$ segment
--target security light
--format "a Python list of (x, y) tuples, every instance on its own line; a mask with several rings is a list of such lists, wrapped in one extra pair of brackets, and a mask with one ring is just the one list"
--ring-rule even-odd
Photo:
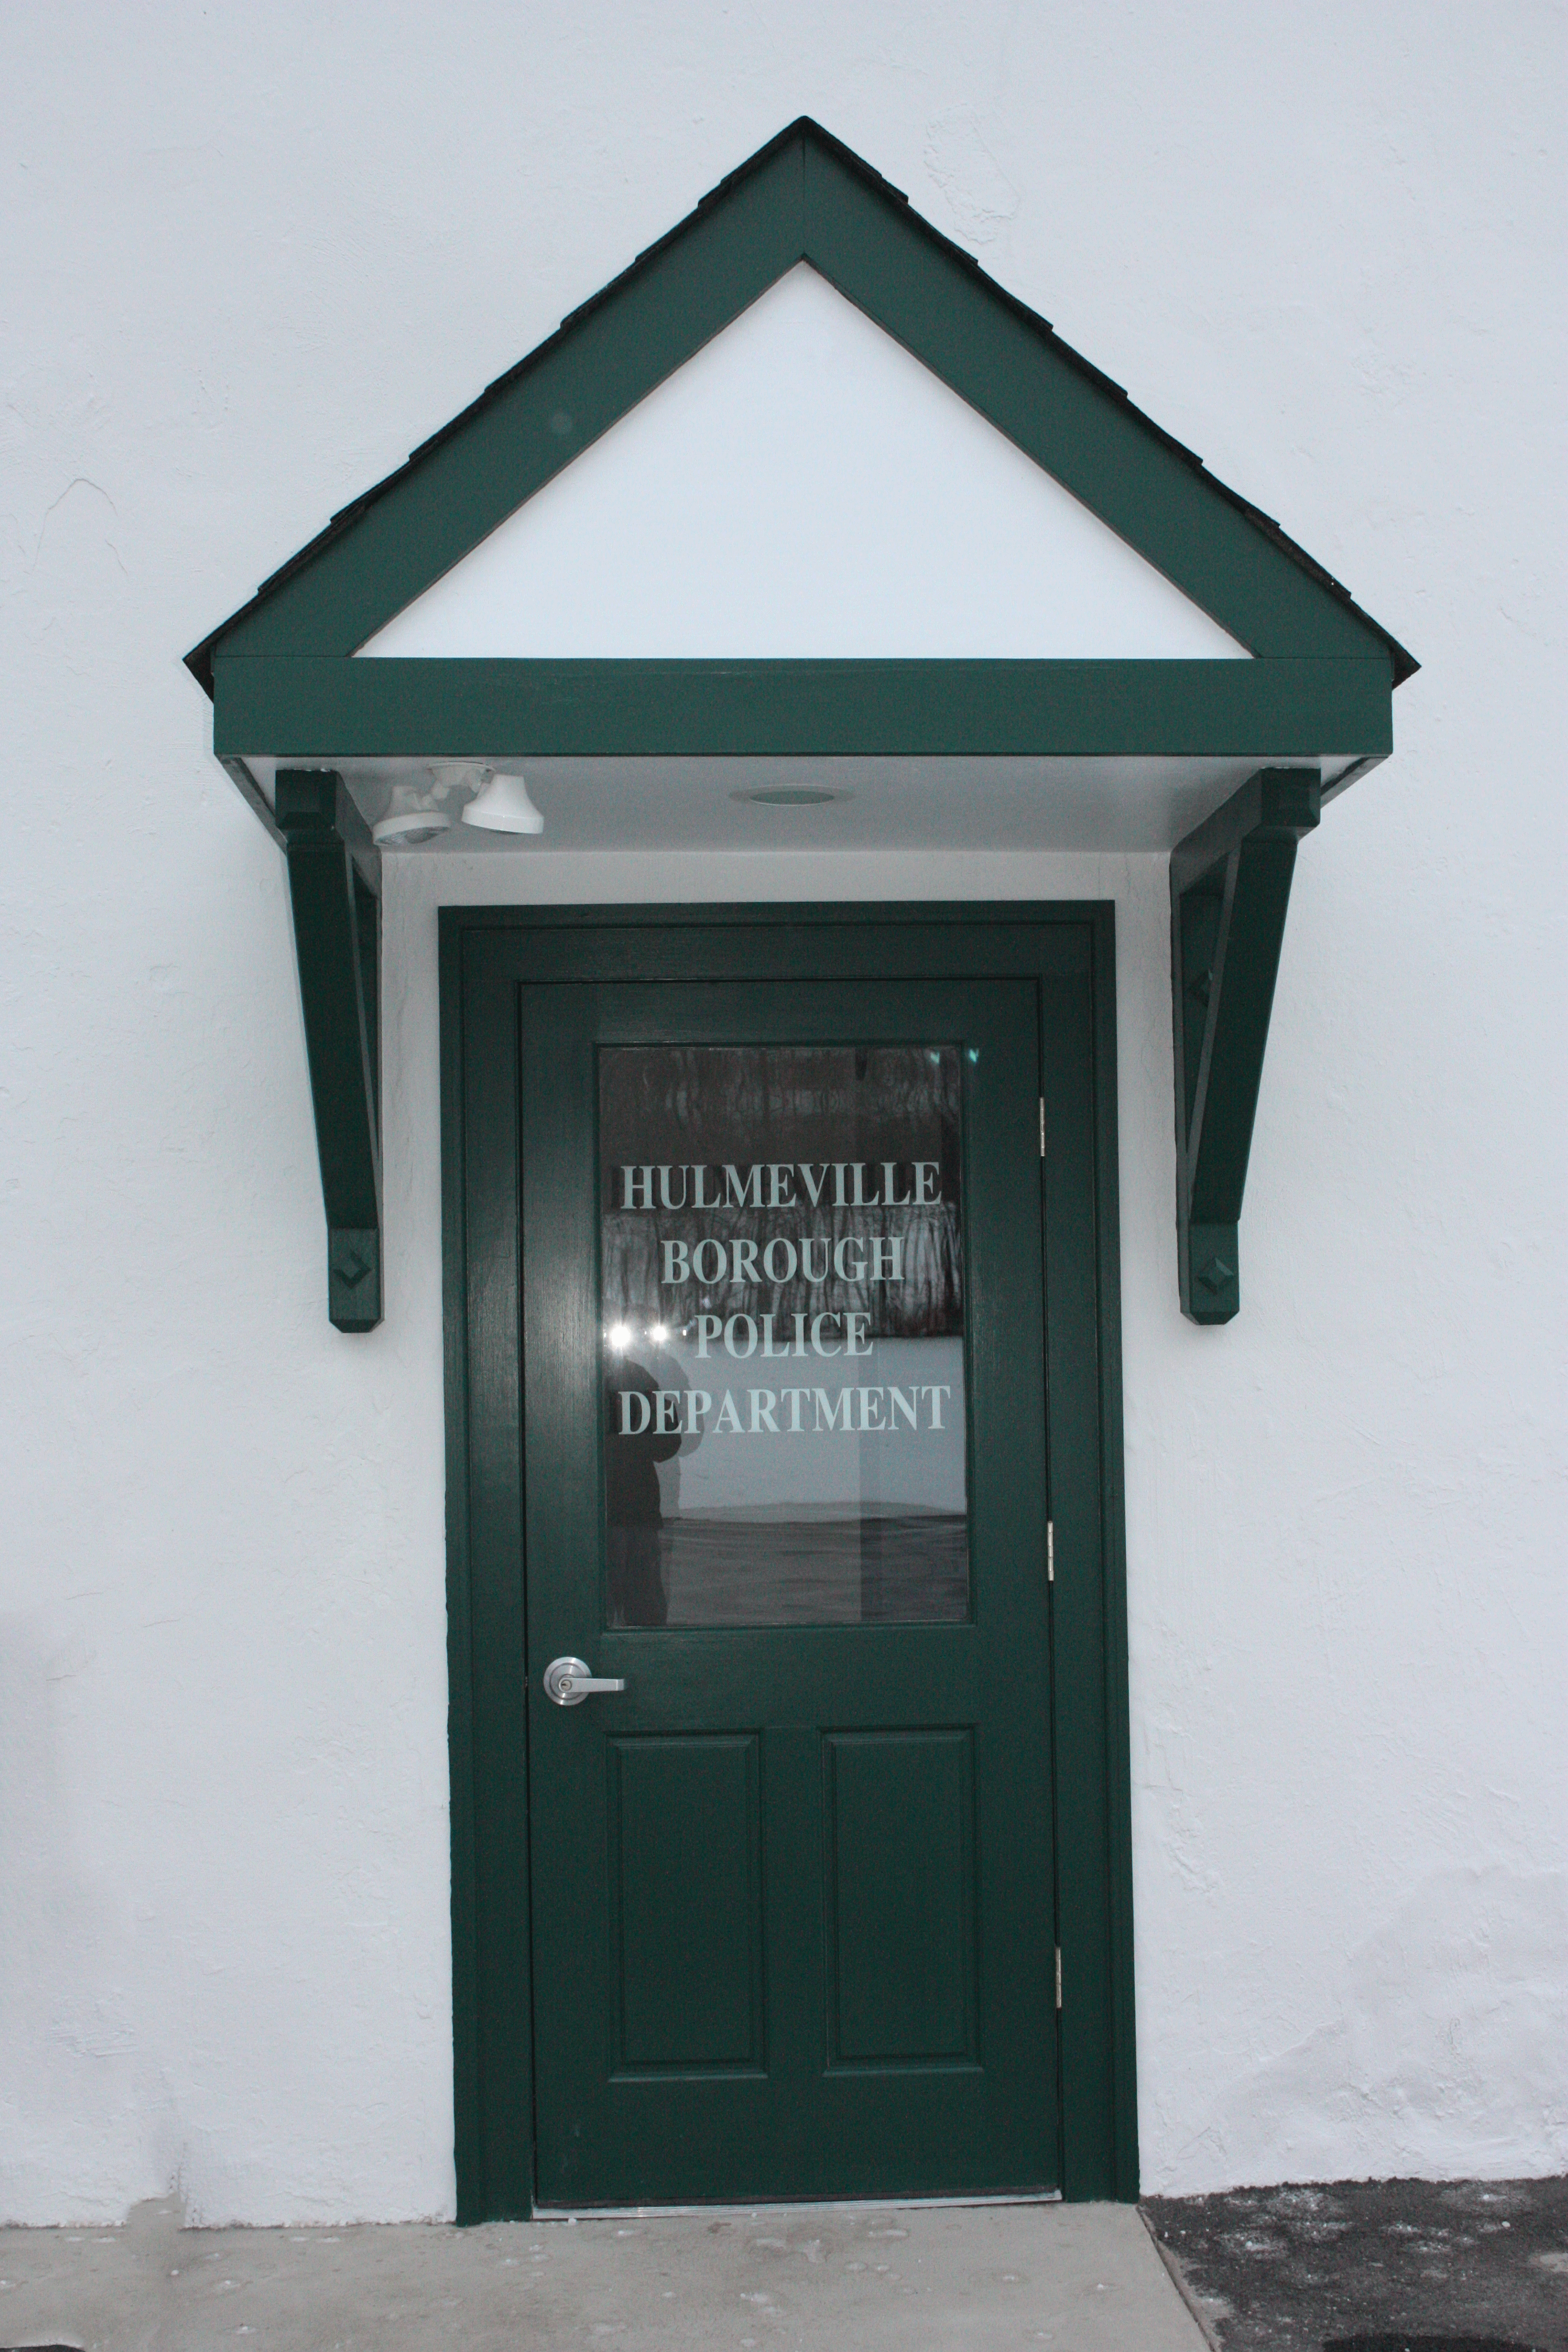
[(494, 772), (471, 803), (462, 810), (462, 822), (477, 828), (514, 835), (538, 835), (543, 831), (544, 819), (532, 802), (521, 773)]
[(388, 813), (372, 829), (373, 838), (377, 846), (413, 846), (449, 828), (451, 818), (431, 806), (428, 796), (420, 793), (413, 785), (400, 782), (393, 787)]

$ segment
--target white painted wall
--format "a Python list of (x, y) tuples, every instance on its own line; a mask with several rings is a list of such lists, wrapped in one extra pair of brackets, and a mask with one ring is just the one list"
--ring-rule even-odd
[(325, 1322), (323, 1235), (278, 856), (206, 753), (207, 710), (177, 656), (363, 488), (802, 109), (814, 111), (1354, 587), (1427, 667), (1398, 698), (1395, 760), (1331, 810), (1298, 871), (1243, 1227), (1243, 1311), (1220, 1332), (1178, 1315), (1173, 1241), (1168, 992), (1159, 862), (551, 856), (518, 867), (517, 897), (1106, 893), (1118, 901), (1141, 2109), (1145, 2183), (1156, 2189), (1363, 2172), (1529, 2173), (1568, 2162), (1562, 1447), (1561, 11), (594, 0), (569, 10), (16, 5), (0, 15), (5, 450), (0, 1547), (0, 2215), (110, 2220), (174, 2180), (209, 2218), (368, 2217), (451, 2210), (434, 890), (511, 887), (493, 859), (408, 866), (391, 877), (387, 926), (388, 1317), (367, 1340)]
[(801, 262), (365, 646), (368, 656), (1226, 658), (1246, 650), (994, 427), (806, 265)]

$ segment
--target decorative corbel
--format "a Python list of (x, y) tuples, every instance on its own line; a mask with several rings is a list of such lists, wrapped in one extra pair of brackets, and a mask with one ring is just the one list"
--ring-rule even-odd
[(1172, 852), (1170, 869), (1178, 1181), (1178, 1264), (1182, 1310), (1199, 1324), (1225, 1323), (1239, 1311), (1238, 1223), (1297, 844), (1321, 819), (1321, 781), (1316, 769), (1263, 769)]
[(304, 1027), (328, 1234), (329, 1317), (342, 1332), (368, 1332), (383, 1315), (378, 1046), (379, 855), (340, 777), (334, 772), (281, 769), (277, 773), (273, 813), (285, 844)]

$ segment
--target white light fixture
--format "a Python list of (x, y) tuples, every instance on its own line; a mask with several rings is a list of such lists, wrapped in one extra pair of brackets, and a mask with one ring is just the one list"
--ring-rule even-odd
[(372, 827), (372, 838), (378, 846), (412, 846), (427, 840), (450, 827), (450, 818), (431, 806), (428, 797), (418, 793), (413, 785), (402, 782), (394, 785), (387, 814)]
[(427, 772), (432, 781), (435, 799), (444, 802), (458, 792), (475, 793), (479, 789), (489, 772), (485, 761), (470, 759), (436, 761), (428, 764)]
[(537, 835), (544, 829), (544, 819), (532, 802), (521, 773), (493, 772), (478, 794), (462, 811), (462, 823), (478, 828), (506, 834)]

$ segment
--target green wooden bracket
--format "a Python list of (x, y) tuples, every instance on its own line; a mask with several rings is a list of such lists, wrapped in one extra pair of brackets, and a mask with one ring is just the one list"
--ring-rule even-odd
[(1228, 1322), (1239, 1310), (1238, 1225), (1268, 1025), (1298, 841), (1321, 820), (1321, 782), (1315, 769), (1265, 769), (1257, 773), (1172, 853), (1170, 872), (1178, 1180), (1178, 1265), (1182, 1312), (1200, 1325)]
[(333, 772), (279, 769), (276, 780), (274, 814), (286, 852), (302, 1010), (328, 1234), (329, 1316), (335, 1328), (350, 1334), (373, 1330), (383, 1316), (378, 1031), (379, 858), (341, 778)]

